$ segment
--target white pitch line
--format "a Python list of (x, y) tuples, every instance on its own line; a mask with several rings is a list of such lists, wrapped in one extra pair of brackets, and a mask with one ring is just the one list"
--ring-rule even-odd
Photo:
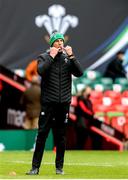
[[(124, 166), (128, 166), (128, 163), (127, 163), (123, 164), (125, 163), (121, 164), (123, 163), (118, 163), (118, 165), (107, 163), (90, 163), (92, 162), (88, 163), (84, 162), (78, 163), (66, 163), (66, 162), (63, 164), (70, 166), (95, 166), (99, 167), (97, 166), (102, 167), (111, 167)], [(9, 163), (25, 164), (31, 164), (31, 161), (26, 161), (20, 160), (22, 161), (17, 160), (13, 161), (15, 160), (11, 161), (3, 161)], [(48, 165), (53, 165), (56, 163), (52, 162), (44, 162), (41, 164)]]
[[(86, 162), (80, 163), (65, 163), (67, 162), (63, 163), (66, 165), (73, 166), (99, 166), (108, 167), (112, 167), (113, 165), (112, 164), (104, 163), (96, 163), (98, 164), (94, 163), (84, 163)], [(22, 164), (20, 163), (25, 164), (31, 164), (31, 162), (23, 161), (6, 161), (6, 162), (10, 163), (8, 162), (13, 163), (17, 163)], [(44, 165), (53, 165), (56, 163), (50, 162), (43, 162)]]

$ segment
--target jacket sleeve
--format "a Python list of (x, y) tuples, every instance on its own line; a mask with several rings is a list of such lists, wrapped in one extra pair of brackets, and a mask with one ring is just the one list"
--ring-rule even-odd
[(49, 55), (47, 53), (43, 53), (45, 54), (41, 54), (38, 58), (37, 57), (38, 61), (37, 71), (40, 76), (44, 76), (48, 71), (50, 67), (53, 62), (53, 58)]
[(79, 77), (83, 75), (83, 71), (81, 66), (79, 62), (76, 58), (72, 58), (74, 59), (70, 59), (71, 63), (71, 72), (74, 76)]

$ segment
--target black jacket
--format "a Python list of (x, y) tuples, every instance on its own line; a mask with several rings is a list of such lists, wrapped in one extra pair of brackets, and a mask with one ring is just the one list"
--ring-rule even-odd
[(124, 69), (122, 63), (122, 61), (116, 58), (117, 59), (112, 60), (108, 66), (104, 75), (105, 77), (109, 77), (113, 79), (113, 82), (116, 78), (121, 77), (126, 77)]
[(73, 59), (69, 59), (67, 55), (63, 53), (58, 53), (54, 59), (50, 56), (48, 52), (45, 53), (40, 55), (38, 59), (38, 72), (41, 77), (42, 77), (41, 86), (41, 94), (42, 92), (41, 101), (43, 103), (49, 102), (66, 103), (70, 103), (71, 99), (71, 90), (72, 74), (77, 77), (80, 77), (83, 73), (81, 67), (79, 63), (75, 58)]

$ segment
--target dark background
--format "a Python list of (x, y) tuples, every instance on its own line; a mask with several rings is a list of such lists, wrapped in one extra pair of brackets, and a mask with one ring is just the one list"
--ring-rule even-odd
[(55, 4), (59, 4), (65, 7), (66, 11), (66, 14), (77, 16), (79, 19), (79, 25), (75, 28), (69, 27), (65, 34), (68, 38), (67, 44), (72, 46), (76, 56), (81, 62), (81, 63), (85, 69), (94, 62), (101, 56), (102, 52), (99, 53), (92, 57), (91, 59), (87, 58), (95, 49), (102, 45), (105, 41), (111, 37), (126, 19), (128, 14), (128, 0), (84, 0), (86, 1), (78, 0), (64, 0), (59, 1), (49, 0), (46, 1), (42, 0), (0, 0), (0, 64), (10, 69), (15, 69), (19, 68), (24, 69), (31, 60), (37, 57), (38, 54), (45, 50), (49, 47), (47, 41), (46, 43), (45, 37), (48, 33), (43, 25), (43, 28), (38, 28), (35, 24), (35, 17), (39, 15), (48, 15), (48, 9), (51, 5)]

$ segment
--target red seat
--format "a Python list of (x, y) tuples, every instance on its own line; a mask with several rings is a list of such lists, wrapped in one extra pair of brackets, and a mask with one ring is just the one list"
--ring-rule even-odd
[(126, 113), (128, 110), (128, 106), (125, 106), (121, 104), (117, 104), (116, 103), (115, 108), (116, 111)]
[(111, 126), (119, 131), (123, 133), (124, 129), (124, 124), (126, 124), (126, 118), (124, 116), (120, 116), (118, 117), (112, 117), (111, 122)]
[(111, 122), (109, 117), (107, 115), (106, 117), (105, 115), (104, 122), (109, 125)]
[(128, 97), (121, 97), (121, 104), (125, 106), (128, 106)]
[(124, 113), (125, 117), (128, 119), (128, 105), (126, 106), (127, 105), (117, 104), (119, 105), (115, 105), (115, 109), (116, 111)]
[(122, 93), (122, 97), (128, 97), (128, 90), (126, 90)]
[(91, 99), (102, 98), (103, 97), (103, 93), (98, 91), (92, 91), (90, 97)]
[(92, 101), (93, 106), (99, 104), (103, 103), (102, 102), (102, 99), (91, 99), (90, 97), (91, 103)]
[(114, 91), (110, 90), (108, 90), (104, 92), (104, 96), (109, 97), (113, 99), (120, 98), (121, 97), (121, 93), (119, 92)]
[(92, 91), (90, 97), (90, 99), (93, 105), (97, 104), (101, 104), (102, 102), (103, 93), (101, 92), (96, 91)]
[(117, 104), (121, 104), (121, 100), (120, 96), (115, 98), (113, 98), (109, 96), (104, 96), (102, 100), (102, 103), (105, 105), (109, 106), (113, 105), (113, 106)]
[(106, 106), (102, 104), (98, 104), (94, 106), (94, 112), (102, 112), (106, 113), (106, 112), (114, 110), (114, 107), (112, 106)]

